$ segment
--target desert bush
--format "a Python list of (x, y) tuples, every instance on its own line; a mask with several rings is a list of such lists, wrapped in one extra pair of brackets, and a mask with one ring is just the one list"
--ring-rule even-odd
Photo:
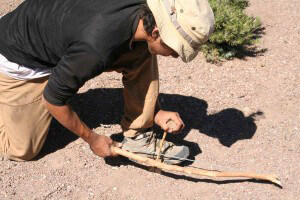
[(245, 14), (244, 9), (249, 5), (247, 0), (209, 0), (211, 6), (214, 12), (215, 16), (215, 30), (209, 40), (206, 44), (202, 46), (201, 50), (204, 54), (208, 62), (214, 62), (219, 61), (223, 59), (230, 59), (237, 56), (248, 47), (256, 43), (258, 36), (258, 30), (261, 29), (261, 23), (259, 19)]

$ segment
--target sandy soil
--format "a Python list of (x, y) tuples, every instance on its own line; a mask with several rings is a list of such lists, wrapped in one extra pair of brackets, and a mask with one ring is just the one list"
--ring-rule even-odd
[[(250, 171), (264, 173), (273, 173), (279, 175), (283, 184), (283, 189), (269, 183), (252, 180), (232, 180), (224, 179), (212, 180), (205, 177), (188, 176), (169, 173), (158, 174), (147, 171), (144, 167), (132, 163), (124, 159), (102, 159), (94, 156), (86, 144), (55, 122), (52, 123), (50, 133), (42, 152), (35, 161), (25, 162), (0, 161), (0, 199), (166, 199), (276, 199), (300, 199), (300, 166), (300, 108), (300, 73), (300, 0), (251, 0), (251, 6), (246, 10), (249, 14), (261, 17), (266, 32), (262, 38), (258, 48), (268, 50), (260, 56), (247, 57), (243, 60), (234, 59), (219, 66), (206, 63), (201, 56), (191, 63), (187, 65), (178, 60), (170, 58), (160, 58), (161, 102), (166, 109), (178, 111), (186, 123), (186, 130), (174, 139), (184, 139), (184, 143), (192, 149), (192, 157), (197, 160), (191, 166), (213, 169), (237, 171)], [(122, 113), (122, 91), (121, 76), (116, 73), (106, 73), (87, 82), (78, 95), (72, 100), (72, 104), (84, 121), (97, 132), (109, 135), (120, 131), (119, 123)], [(22, 0), (0, 0), (0, 15), (12, 10)]]

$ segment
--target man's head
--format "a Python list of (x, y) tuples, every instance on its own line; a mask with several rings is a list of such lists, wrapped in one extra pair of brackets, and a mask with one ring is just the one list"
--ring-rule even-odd
[(180, 56), (171, 48), (164, 43), (159, 34), (159, 31), (156, 25), (156, 23), (153, 15), (151, 11), (147, 5), (143, 5), (141, 6), (140, 19), (142, 20), (143, 24), (144, 31), (146, 32), (147, 36), (147, 40), (149, 50), (151, 54), (166, 56), (172, 56), (176, 58)]
[(142, 7), (141, 18), (143, 21), (144, 28), (148, 35), (148, 45), (150, 53), (166, 56), (181, 57), (184, 62), (188, 62), (194, 59), (198, 53), (200, 48), (200, 45), (207, 41), (210, 35), (212, 34), (214, 25), (214, 16), (211, 8), (207, 1), (207, 0), (147, 0), (147, 4), (150, 8)]

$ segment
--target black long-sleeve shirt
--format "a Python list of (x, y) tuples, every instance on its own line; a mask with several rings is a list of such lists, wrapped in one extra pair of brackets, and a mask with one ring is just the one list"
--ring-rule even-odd
[(64, 105), (70, 97), (74, 95), (83, 84), (88, 80), (98, 75), (110, 66), (114, 59), (123, 52), (130, 51), (129, 44), (137, 27), (138, 21), (138, 15), (141, 4), (145, 3), (145, 0), (26, 0), (14, 11), (4, 16), (0, 19), (0, 53), (5, 56), (8, 60), (29, 67), (54, 68), (44, 92), (44, 96), (46, 100), (55, 105)]

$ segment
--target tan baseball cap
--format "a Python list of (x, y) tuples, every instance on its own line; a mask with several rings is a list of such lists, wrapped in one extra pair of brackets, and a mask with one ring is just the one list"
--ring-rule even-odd
[(207, 0), (147, 0), (147, 3), (154, 16), (160, 35), (163, 41), (170, 47), (177, 52), (184, 62), (189, 62), (194, 59), (197, 55), (200, 49), (201, 44), (205, 43), (213, 32), (214, 28), (214, 15), (212, 10)]

